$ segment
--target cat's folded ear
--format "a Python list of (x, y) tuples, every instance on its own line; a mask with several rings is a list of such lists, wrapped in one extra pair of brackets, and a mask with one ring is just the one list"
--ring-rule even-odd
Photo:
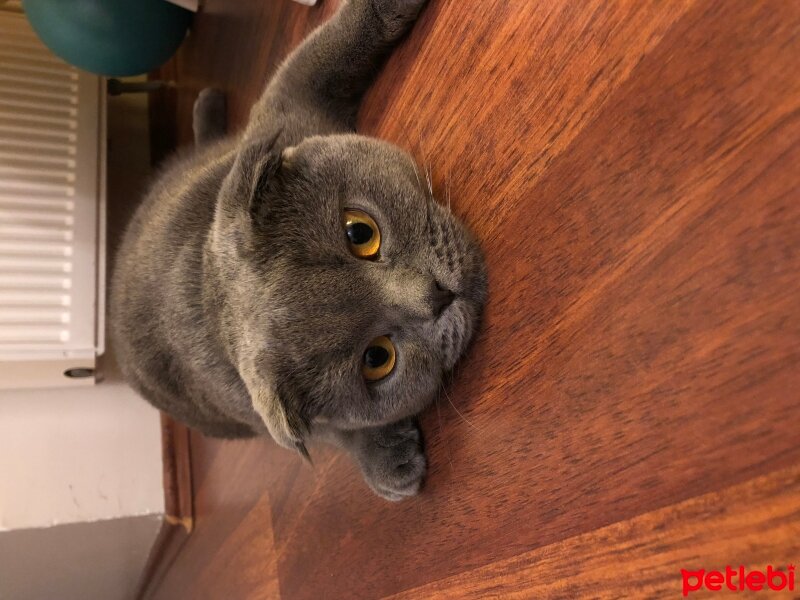
[(254, 408), (262, 419), (273, 439), (280, 445), (289, 449), (296, 450), (308, 460), (310, 460), (304, 441), (307, 428), (299, 418), (295, 418), (280, 399), (273, 385), (259, 377), (244, 377)]
[(281, 130), (271, 137), (251, 141), (239, 152), (223, 184), (220, 194), (222, 209), (232, 216), (239, 214), (243, 211), (253, 212), (257, 206), (270, 192), (276, 181), (277, 176), (293, 152), (293, 148), (281, 148), (278, 144)]
[(253, 407), (265, 424), (270, 434), (277, 443), (284, 447), (297, 451), (307, 459), (310, 459), (304, 442), (309, 426), (297, 415), (290, 410), (280, 397), (276, 386), (267, 374), (268, 368), (262, 354), (258, 359), (251, 361), (245, 361), (240, 367), (240, 374), (250, 396)]

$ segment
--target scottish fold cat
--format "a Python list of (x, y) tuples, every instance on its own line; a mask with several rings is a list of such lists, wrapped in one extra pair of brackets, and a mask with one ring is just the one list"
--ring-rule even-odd
[(195, 107), (196, 149), (173, 160), (159, 175), (127, 229), (116, 260), (110, 301), (113, 338), (126, 380), (152, 404), (207, 435), (227, 438), (269, 435), (279, 444), (306, 454), (306, 441), (316, 438), (335, 443), (353, 455), (370, 487), (385, 499), (400, 500), (418, 492), (427, 466), (416, 416), (438, 395), (444, 374), (451, 370), (474, 334), (486, 295), (486, 277), (481, 251), (472, 236), (448, 209), (433, 199), (412, 158), (394, 145), (353, 133), (359, 101), (392, 45), (407, 31), (426, 2), (422, 0), (348, 0), (330, 20), (311, 34), (284, 62), (253, 109), (244, 132), (225, 135), (223, 98), (212, 90), (202, 93)]

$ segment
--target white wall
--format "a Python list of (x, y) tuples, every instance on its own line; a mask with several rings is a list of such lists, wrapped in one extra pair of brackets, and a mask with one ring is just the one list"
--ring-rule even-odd
[(116, 370), (106, 370), (106, 380), (92, 387), (73, 389), (0, 391), (0, 531), (147, 514), (162, 514), (164, 507), (159, 414), (122, 382)]

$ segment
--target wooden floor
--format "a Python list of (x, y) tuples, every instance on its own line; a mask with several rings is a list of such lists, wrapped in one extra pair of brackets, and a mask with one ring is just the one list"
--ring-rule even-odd
[[(463, 598), (678, 597), (682, 569), (783, 566), (800, 558), (800, 3), (781, 0), (671, 0), (432, 0), (416, 28), (387, 65), (362, 110), (360, 131), (394, 141), (431, 166), (440, 197), (449, 189), (453, 210), (472, 226), (487, 253), (491, 295), (482, 332), (447, 393), (423, 418), (431, 471), (422, 495), (399, 505), (372, 496), (348, 459), (324, 448), (314, 451), (314, 468), (268, 441), (219, 442), (192, 435), (195, 531), (161, 554), (146, 596), (161, 599)], [(209, 0), (185, 46), (165, 71), (177, 77), (175, 131), (157, 131), (161, 143), (190, 141), (190, 108), (197, 90), (219, 86), (229, 93), (231, 120), (240, 127), (268, 76), (286, 52), (335, 10), (335, 0), (311, 9), (286, 0)]]

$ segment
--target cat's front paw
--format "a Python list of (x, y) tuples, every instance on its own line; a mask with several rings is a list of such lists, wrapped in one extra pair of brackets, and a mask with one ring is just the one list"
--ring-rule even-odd
[(393, 40), (401, 36), (411, 25), (416, 19), (427, 0), (370, 0), (375, 13), (381, 21), (386, 39)]
[(417, 424), (411, 420), (405, 420), (398, 423), (365, 432), (357, 457), (367, 483), (380, 496), (391, 501), (399, 501), (418, 493), (426, 472), (427, 464), (423, 448), (421, 432)]

